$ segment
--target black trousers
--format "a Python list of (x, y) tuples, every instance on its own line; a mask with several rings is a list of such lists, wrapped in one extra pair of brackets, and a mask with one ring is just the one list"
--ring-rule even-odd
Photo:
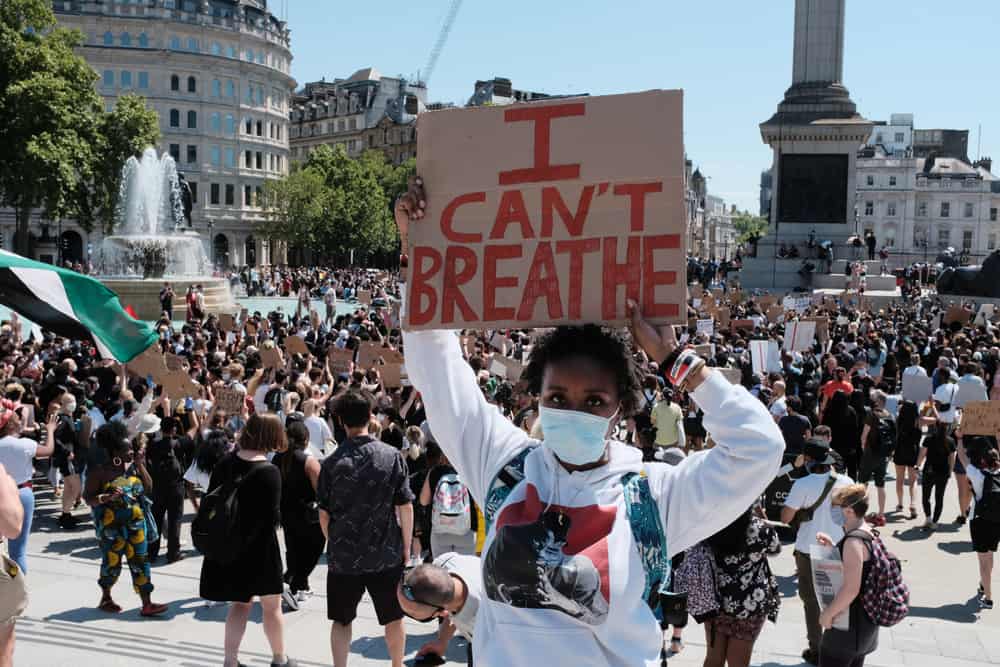
[(160, 539), (149, 545), (149, 558), (151, 562), (158, 557), (165, 535), (167, 544), (167, 557), (172, 558), (180, 554), (180, 528), (183, 515), (184, 491), (183, 486), (179, 487), (163, 489), (161, 493), (154, 493), (152, 510), (154, 519), (160, 533)]
[(293, 591), (306, 590), (310, 588), (308, 580), (326, 546), (326, 542), (319, 524), (290, 523), (283, 526), (284, 537), (286, 549), (286, 566), (285, 581)]
[[(924, 512), (926, 516), (936, 523), (938, 522), (942, 513), (944, 497), (949, 479), (949, 475), (941, 476), (924, 475), (922, 479), (922, 503)], [(932, 516), (930, 499), (933, 490), (935, 501), (934, 511)]]

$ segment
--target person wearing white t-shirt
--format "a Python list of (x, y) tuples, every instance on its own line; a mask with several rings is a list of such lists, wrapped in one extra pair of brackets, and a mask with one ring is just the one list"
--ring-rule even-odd
[(308, 452), (321, 461), (327, 454), (327, 447), (333, 440), (333, 435), (327, 422), (318, 415), (319, 404), (316, 400), (310, 399), (305, 401), (303, 405), (304, 423), (309, 432), (309, 443)]
[(902, 377), (913, 376), (918, 376), (927, 377), (927, 372), (925, 368), (920, 365), (920, 356), (917, 354), (912, 354), (910, 358), (911, 365), (904, 369), (902, 373)]
[(828, 443), (815, 437), (804, 442), (804, 454), (796, 464), (803, 463), (811, 474), (795, 481), (786, 499), (781, 515), (782, 522), (790, 524), (799, 510), (807, 510), (815, 505), (810, 520), (803, 520), (799, 526), (795, 546), (794, 556), (797, 571), (799, 595), (803, 602), (807, 629), (808, 648), (802, 654), (803, 659), (810, 664), (818, 664), (822, 629), (819, 622), (820, 610), (812, 579), (812, 570), (809, 547), (816, 543), (816, 537), (819, 532), (834, 536), (840, 528), (834, 521), (831, 511), (831, 498), (834, 490), (854, 483), (849, 477), (836, 474), (832, 467), (835, 461)]
[(785, 395), (786, 387), (785, 383), (779, 380), (772, 384), (773, 397), (769, 406), (769, 411), (776, 422), (788, 414), (787, 405), (787, 399)]
[(0, 462), (18, 486), (20, 500), (24, 510), (22, 528), (19, 537), (9, 540), (8, 548), (10, 557), (16, 562), (23, 572), (27, 572), (26, 561), (26, 547), (31, 528), (35, 503), (34, 492), (32, 487), (33, 467), (33, 459), (52, 456), (55, 446), (54, 435), (59, 416), (53, 413), (46, 422), (46, 440), (44, 445), (40, 445), (36, 440), (20, 437), (22, 426), (21, 417), (16, 410), (6, 409), (0, 415), (0, 431), (3, 435), (0, 439)]
[[(991, 582), (996, 551), (1000, 545), (1000, 523), (996, 522), (996, 503), (990, 503), (989, 516), (984, 516), (984, 510), (977, 506), (973, 511), (970, 529), (973, 548), (977, 554), (980, 577), (979, 596), (982, 609), (993, 609), (994, 605)], [(982, 502), (987, 482), (993, 490), (1000, 477), (1000, 453), (995, 449), (988, 449), (977, 462), (978, 466), (970, 462), (960, 432), (956, 434), (959, 445), (958, 449), (959, 457), (965, 468), (977, 505)]]

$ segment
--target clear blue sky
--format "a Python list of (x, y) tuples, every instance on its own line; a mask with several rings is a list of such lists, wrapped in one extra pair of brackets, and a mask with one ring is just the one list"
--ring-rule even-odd
[[(760, 140), (758, 125), (773, 113), (791, 80), (793, 0), (629, 0), (622, 2), (587, 0), (465, 0), (429, 85), (430, 100), (465, 104), (476, 80), (505, 75), (519, 88), (554, 93), (607, 94), (657, 88), (682, 88), (685, 92), (685, 151), (709, 178), (709, 192), (756, 212), (760, 169), (770, 166), (770, 153)], [(970, 156), (976, 159), (977, 127), (982, 124), (982, 153), (1000, 160), (1000, 90), (995, 62), (1000, 3), (993, 0), (942, 3), (937, 0), (847, 0), (845, 81), (860, 112), (870, 119), (887, 120), (892, 112), (914, 112), (917, 128), (970, 128)], [(276, 14), (286, 5), (292, 34), (293, 74), (300, 84), (322, 78), (346, 77), (361, 67), (373, 66), (385, 75), (414, 75), (426, 63), (451, 0), (336, 2), (329, 0), (270, 0)]]

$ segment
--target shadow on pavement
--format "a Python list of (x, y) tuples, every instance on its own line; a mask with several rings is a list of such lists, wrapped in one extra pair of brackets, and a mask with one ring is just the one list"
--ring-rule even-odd
[(979, 607), (977, 597), (973, 596), (964, 603), (947, 604), (937, 607), (927, 607), (911, 606), (909, 610), (909, 616), (951, 621), (961, 623), (975, 623), (978, 619)]
[[(350, 653), (360, 655), (373, 660), (389, 660), (388, 650), (383, 635), (361, 637), (353, 640), (350, 649)], [(436, 638), (436, 627), (428, 626), (426, 634), (407, 634), (404, 654), (414, 653), (424, 644)], [(449, 644), (449, 649), (446, 658), (451, 661), (461, 664), (465, 662), (466, 654), (464, 641), (456, 639)]]
[(950, 554), (957, 555), (959, 554), (972, 553), (973, 551), (971, 542), (964, 540), (959, 541), (943, 542), (937, 544), (938, 549)]
[[(170, 620), (182, 614), (192, 613), (200, 620), (215, 620), (224, 621), (227, 607), (223, 606), (210, 609), (222, 615), (218, 618), (203, 618), (199, 616), (199, 609), (205, 609), (202, 598), (191, 598), (167, 601), (168, 607), (167, 612), (160, 616), (151, 618), (142, 617), (140, 613), (141, 603), (133, 593), (129, 599), (119, 598), (115, 601), (124, 607), (124, 611), (118, 614), (110, 614), (97, 609), (96, 603), (100, 597), (99, 593), (94, 596), (95, 606), (81, 607), (71, 609), (47, 616), (45, 620), (54, 620), (75, 623), (86, 623), (113, 618), (120, 621), (153, 623)], [(153, 598), (154, 603), (158, 601), (154, 593)], [(198, 603), (196, 606), (189, 603)]]
[(787, 598), (795, 597), (797, 594), (797, 575), (775, 575), (781, 596)]
[(897, 539), (904, 542), (913, 542), (928, 539), (931, 535), (931, 533), (919, 527), (915, 526), (902, 531), (897, 530), (892, 532), (892, 536)]

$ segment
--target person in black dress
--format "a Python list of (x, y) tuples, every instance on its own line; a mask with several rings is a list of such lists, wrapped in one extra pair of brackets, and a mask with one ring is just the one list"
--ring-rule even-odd
[(902, 401), (897, 419), (897, 442), (893, 457), (896, 472), (897, 512), (902, 512), (904, 504), (904, 482), (909, 491), (909, 518), (915, 519), (917, 515), (915, 495), (916, 479), (916, 467), (919, 446), (922, 434), (919, 424), (919, 416), (917, 406), (914, 401)]
[(848, 475), (852, 480), (856, 479), (860, 460), (860, 430), (856, 411), (850, 406), (847, 394), (838, 390), (832, 396), (822, 419), (822, 424), (830, 427), (832, 434), (831, 446), (844, 460)]
[(320, 527), (315, 493), (320, 471), (320, 462), (306, 451), (309, 441), (309, 432), (303, 420), (289, 417), (286, 429), (287, 449), (275, 455), (272, 461), (281, 473), (281, 521), (285, 540), (287, 568), (283, 579), (289, 586), (289, 592), (294, 601), (293, 607), (305, 600), (310, 590), (308, 579), (325, 547), (326, 541)]
[(238, 492), (240, 525), (243, 534), (249, 536), (244, 552), (235, 562), (224, 564), (204, 558), (200, 579), (200, 596), (207, 600), (231, 602), (225, 628), (225, 667), (237, 667), (239, 648), (252, 607), (252, 599), (257, 596), (261, 602), (264, 631), (272, 651), (272, 666), (296, 666), (296, 662), (287, 657), (284, 648), (281, 596), (283, 589), (282, 563), (276, 530), (280, 520), (281, 476), (277, 467), (267, 461), (266, 453), (286, 448), (285, 432), (277, 416), (254, 414), (248, 421), (242, 433), (236, 453), (225, 457), (213, 470), (209, 486), (209, 493), (233, 476), (244, 476)]

